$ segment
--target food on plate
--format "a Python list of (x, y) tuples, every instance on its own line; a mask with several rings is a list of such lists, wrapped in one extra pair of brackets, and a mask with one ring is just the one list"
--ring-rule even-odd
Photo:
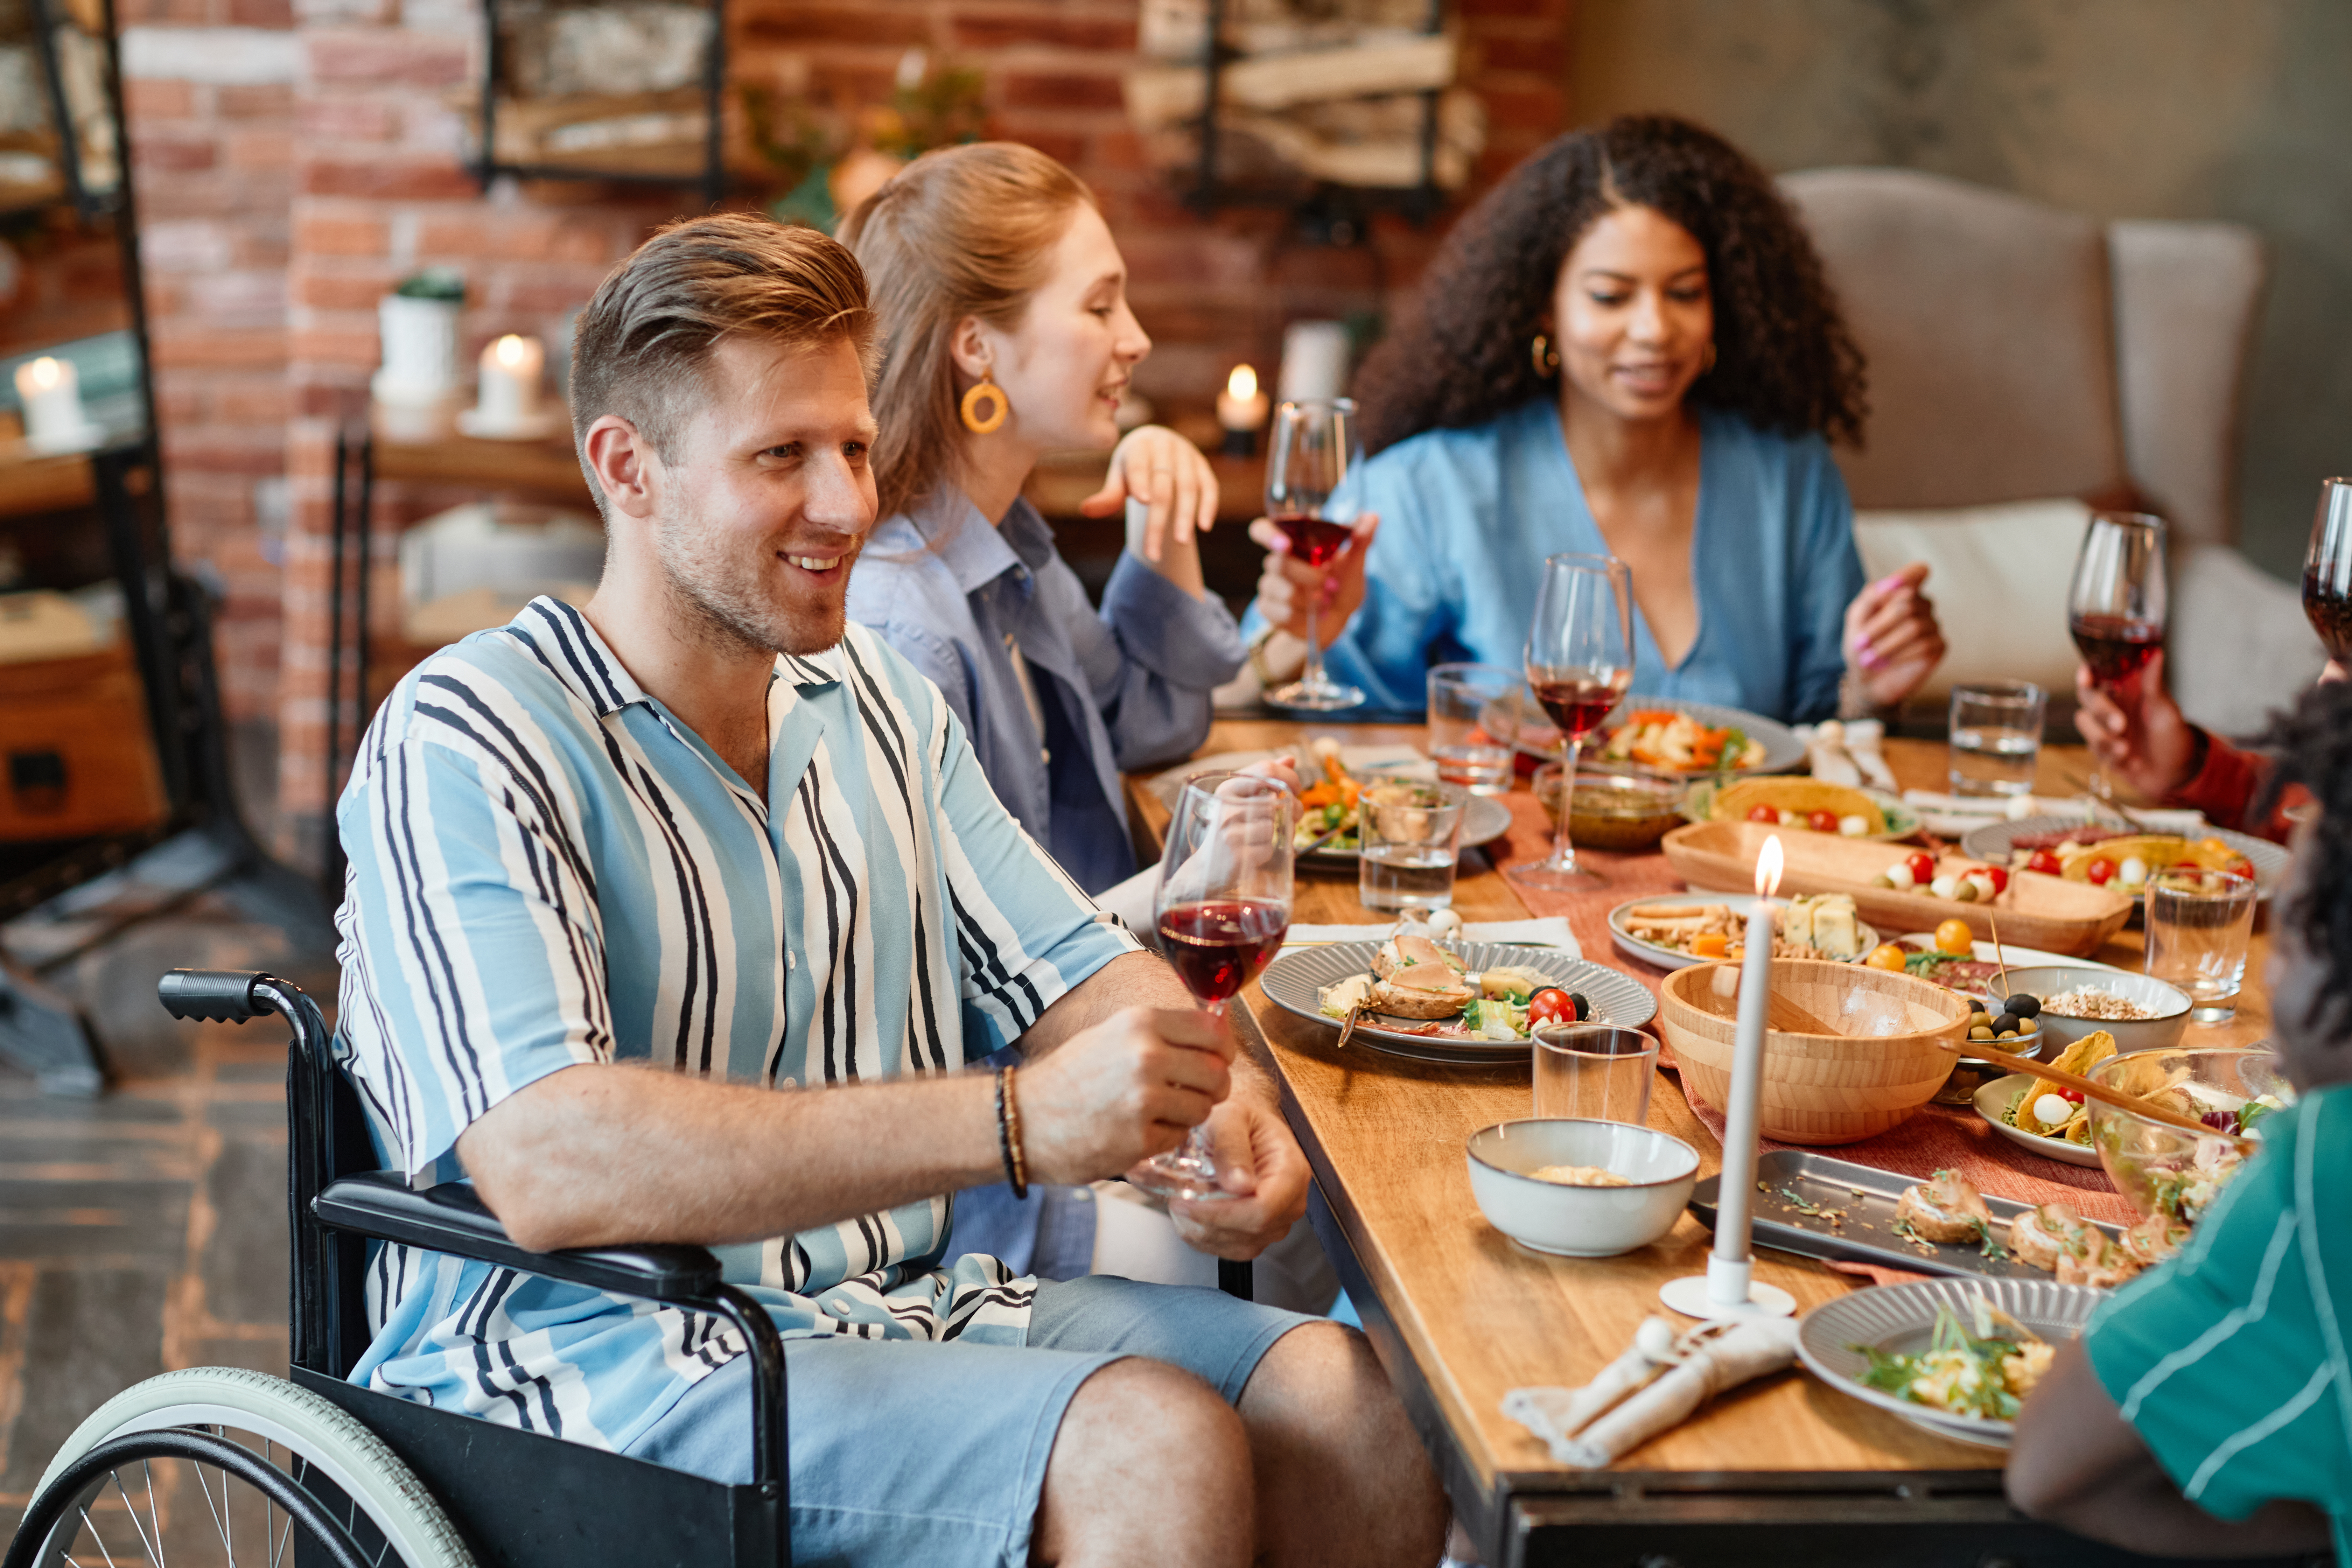
[(1464, 982), (1461, 972), (1444, 964), (1423, 963), (1397, 968), (1372, 983), (1368, 1002), (1375, 1012), (1415, 1019), (1438, 1019), (1457, 1016), (1475, 994)]
[(2168, 1214), (2158, 1214), (2147, 1217), (2126, 1231), (2122, 1239), (2122, 1247), (2144, 1267), (2151, 1267), (2174, 1256), (2189, 1236), (2189, 1228)]
[[(1679, 903), (1637, 906), (1623, 912), (1622, 927), (1633, 939), (1703, 959), (1737, 960), (1744, 956), (1746, 918), (1734, 915), (1727, 905)], [(1822, 894), (1793, 898), (1775, 910), (1774, 958), (1853, 961), (1863, 955), (1858, 913), (1853, 897), (1843, 894)]]
[(1991, 1015), (1982, 1004), (1976, 1004), (1967, 1021), (1967, 1038), (2001, 1045), (2005, 1048), (2014, 1046), (2021, 1049), (2039, 1035), (2038, 1001), (2029, 994), (2020, 993), (2006, 999), (2001, 1013)]
[(1742, 779), (1717, 791), (1707, 813), (1713, 821), (1769, 821), (1783, 826), (1836, 833), (1849, 837), (1869, 837), (1887, 830), (1883, 809), (1865, 793), (1806, 777)]
[(1684, 773), (1732, 771), (1761, 765), (1767, 754), (1763, 744), (1733, 727), (1708, 727), (1682, 711), (1635, 710), (1607, 736), (1600, 753), (1604, 759)]
[(1862, 956), (1858, 915), (1853, 898), (1844, 894), (1822, 894), (1794, 897), (1775, 913), (1775, 957), (1803, 957), (1809, 954), (1830, 960), (1849, 961)]
[(2158, 1016), (2157, 1011), (2141, 1004), (2092, 985), (2079, 985), (2068, 991), (2053, 994), (2041, 1005), (2052, 1014), (2063, 1017), (2105, 1021), (2132, 1021), (2151, 1019)]
[(2070, 1205), (2048, 1204), (2020, 1213), (2011, 1222), (2008, 1244), (2010, 1250), (2020, 1261), (2046, 1271), (2054, 1271), (2063, 1252), (2086, 1245), (2084, 1237), (2097, 1233)]
[(2060, 1285), (2085, 1285), (2096, 1289), (2112, 1289), (2134, 1278), (2143, 1267), (2140, 1258), (2095, 1229), (2081, 1247), (2061, 1252), (2054, 1273)]
[(1965, 921), (1951, 919), (1939, 923), (1933, 933), (1935, 946), (1937, 951), (1956, 956), (1972, 955), (1975, 938), (1973, 931)]
[[(1328, 1017), (1342, 1020), (1360, 1008), (1386, 1017), (1412, 1020), (1417, 1026), (1381, 1026), (1394, 1032), (1504, 1040), (1526, 1039), (1530, 1028), (1530, 1004), (1536, 993), (1554, 989), (1541, 973), (1514, 966), (1499, 966), (1473, 973), (1459, 958), (1423, 937), (1408, 934), (1389, 939), (1373, 953), (1371, 972), (1347, 977), (1318, 990), (1318, 1007)], [(1578, 1019), (1591, 1016), (1591, 1005), (1580, 994), (1560, 992)]]
[(1450, 969), (1457, 976), (1467, 973), (1466, 966), (1461, 959), (1426, 937), (1407, 933), (1390, 938), (1376, 950), (1371, 960), (1372, 972), (1376, 978), (1388, 979), (1393, 972), (1411, 966), (1433, 964)]
[(2057, 862), (2057, 873), (2069, 879), (2138, 890), (2154, 876), (2169, 869), (2228, 871), (2249, 876), (2254, 873), (2251, 860), (2222, 840), (2209, 837), (2196, 841), (2178, 835), (2075, 832), (2053, 846), (2011, 848), (2012, 863), (2034, 869), (2047, 869), (2035, 857), (2047, 854)]
[(1323, 849), (1354, 850), (1360, 847), (1357, 813), (1363, 786), (1343, 763), (1339, 743), (1328, 736), (1317, 738), (1310, 749), (1324, 775), (1303, 788), (1299, 796), (1299, 815), (1293, 847), (1300, 850), (1329, 835), (1336, 835), (1318, 847)]
[[(2091, 1142), (2088, 1110), (2081, 1091), (2038, 1077), (2022, 1089), (2003, 1113), (2004, 1121), (2021, 1131), (2087, 1147)], [(2051, 1065), (2078, 1077), (2087, 1077), (2092, 1068), (2117, 1053), (2117, 1045), (2112, 1033), (2096, 1030), (2070, 1045)]]
[(1972, 1184), (1957, 1170), (1939, 1170), (1927, 1180), (1906, 1188), (1898, 1200), (1895, 1225), (1923, 1239), (1935, 1242), (1991, 1242), (1992, 1220), (1989, 1208)]
[(1865, 963), (1870, 967), (1890, 972), (1902, 972), (1906, 969), (1908, 957), (1904, 949), (1895, 943), (1881, 943), (1867, 957)]
[(1539, 1167), (1530, 1173), (1536, 1179), (1568, 1185), (1597, 1187), (1625, 1187), (1633, 1184), (1629, 1179), (1602, 1167), (1555, 1164)]
[(1869, 1346), (1851, 1347), (1866, 1356), (1869, 1365), (1856, 1381), (1906, 1400), (1950, 1414), (1995, 1420), (2011, 1420), (2051, 1365), (2054, 1347), (1980, 1295), (1974, 1296), (1967, 1320), (1948, 1304), (1939, 1304), (1929, 1349), (1915, 1353), (1888, 1353)]

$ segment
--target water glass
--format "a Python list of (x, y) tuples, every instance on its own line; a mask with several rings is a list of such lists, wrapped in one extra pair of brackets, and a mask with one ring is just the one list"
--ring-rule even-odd
[(2244, 974), (2258, 889), (2256, 879), (2237, 872), (2184, 869), (2161, 873), (2149, 881), (2145, 893), (2146, 973), (2182, 990), (2192, 999), (2191, 1020), (2208, 1024), (2231, 1022)]
[(1465, 786), (1475, 795), (1498, 795), (1507, 793), (1512, 784), (1517, 738), (1527, 698), (1522, 671), (1499, 666), (1458, 662), (1435, 665), (1427, 674), (1428, 748), (1443, 781)]
[(1954, 687), (1949, 699), (1949, 788), (1955, 795), (2024, 795), (2032, 792), (2043, 731), (2046, 694), (2037, 684), (2022, 681), (2000, 681)]
[(1459, 784), (1377, 775), (1366, 780), (1359, 799), (1360, 850), (1360, 900), (1368, 910), (1393, 913), (1448, 908), (1453, 902), (1460, 831), (1470, 792)]
[(1639, 1030), (1598, 1023), (1546, 1023), (1534, 1027), (1534, 1114), (1540, 1119), (1591, 1119), (1644, 1124), (1660, 1047), (1658, 1038)]

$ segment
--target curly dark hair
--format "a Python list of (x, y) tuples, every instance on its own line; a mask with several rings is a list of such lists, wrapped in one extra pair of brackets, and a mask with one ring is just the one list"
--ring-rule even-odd
[(2300, 784), (2315, 797), (2320, 814), (2301, 851), (2305, 858), (2277, 915), (2296, 931), (2305, 948), (2326, 971), (2326, 982), (2315, 991), (2312, 1016), (2297, 1021), (2311, 1038), (2340, 1042), (2352, 1034), (2352, 682), (2323, 682), (2305, 692), (2292, 710), (2276, 714), (2252, 745), (2276, 759), (2250, 821), (2266, 818), (2286, 788)]
[(1788, 435), (1816, 432), (1859, 446), (1865, 411), (1863, 357), (1846, 331), (1805, 229), (1766, 173), (1718, 135), (1684, 120), (1661, 115), (1631, 115), (1559, 137), (1519, 164), (1465, 216), (1445, 240), (1398, 327), (1366, 360), (1358, 392), (1367, 450), (1376, 450), (1432, 428), (1470, 426), (1551, 391), (1531, 364), (1530, 346), (1567, 257), (1592, 223), (1617, 205), (1647, 205), (1684, 226), (1703, 247), (1715, 313), (1716, 364), (1690, 390), (1691, 402), (1737, 414), (1759, 427)]

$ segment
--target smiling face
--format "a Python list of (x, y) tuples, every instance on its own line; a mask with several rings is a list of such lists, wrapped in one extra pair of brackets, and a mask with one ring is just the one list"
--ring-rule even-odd
[(1715, 324), (1704, 249), (1691, 232), (1651, 207), (1621, 205), (1598, 218), (1570, 251), (1556, 281), (1550, 321), (1545, 327), (1562, 360), (1560, 374), (1566, 395), (1625, 421), (1653, 421), (1676, 413), (1689, 387), (1705, 370)]
[(1013, 413), (1003, 431), (976, 440), (1015, 439), (1039, 452), (1108, 449), (1119, 439), (1115, 410), (1135, 364), (1148, 355), (1152, 346), (1127, 304), (1125, 264), (1102, 217), (1090, 205), (1079, 203), (1052, 253), (1045, 279), (1030, 296), (1017, 322), (1008, 331), (971, 321), (959, 340), (959, 368), (973, 380), (982, 365), (1006, 394)]
[(704, 634), (775, 652), (805, 654), (834, 647), (844, 633), (845, 595), (851, 567), (877, 520), (877, 495), (868, 457), (876, 431), (857, 349), (844, 338), (810, 347), (735, 337), (719, 342), (704, 366), (704, 388), (691, 416), (682, 420), (668, 462), (649, 455), (654, 504), (648, 521), (653, 550), (677, 612)]

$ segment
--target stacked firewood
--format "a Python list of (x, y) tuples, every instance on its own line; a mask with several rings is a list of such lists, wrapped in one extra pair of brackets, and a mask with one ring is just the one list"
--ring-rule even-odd
[[(1433, 28), (1432, 0), (1225, 0), (1223, 20), (1223, 61), (1216, 80), (1217, 180), (1237, 185), (1307, 181), (1370, 188), (1410, 188), (1423, 184), (1425, 121), (1429, 95), (1437, 94), (1436, 133), (1425, 173), (1442, 188), (1464, 184), (1486, 137), (1483, 111), (1475, 96), (1456, 87), (1458, 42), (1450, 31)], [(1144, 0), (1139, 47), (1150, 62), (1128, 74), (1127, 110), (1156, 163), (1176, 172), (1197, 169), (1207, 91), (1210, 19), (1208, 0)]]

